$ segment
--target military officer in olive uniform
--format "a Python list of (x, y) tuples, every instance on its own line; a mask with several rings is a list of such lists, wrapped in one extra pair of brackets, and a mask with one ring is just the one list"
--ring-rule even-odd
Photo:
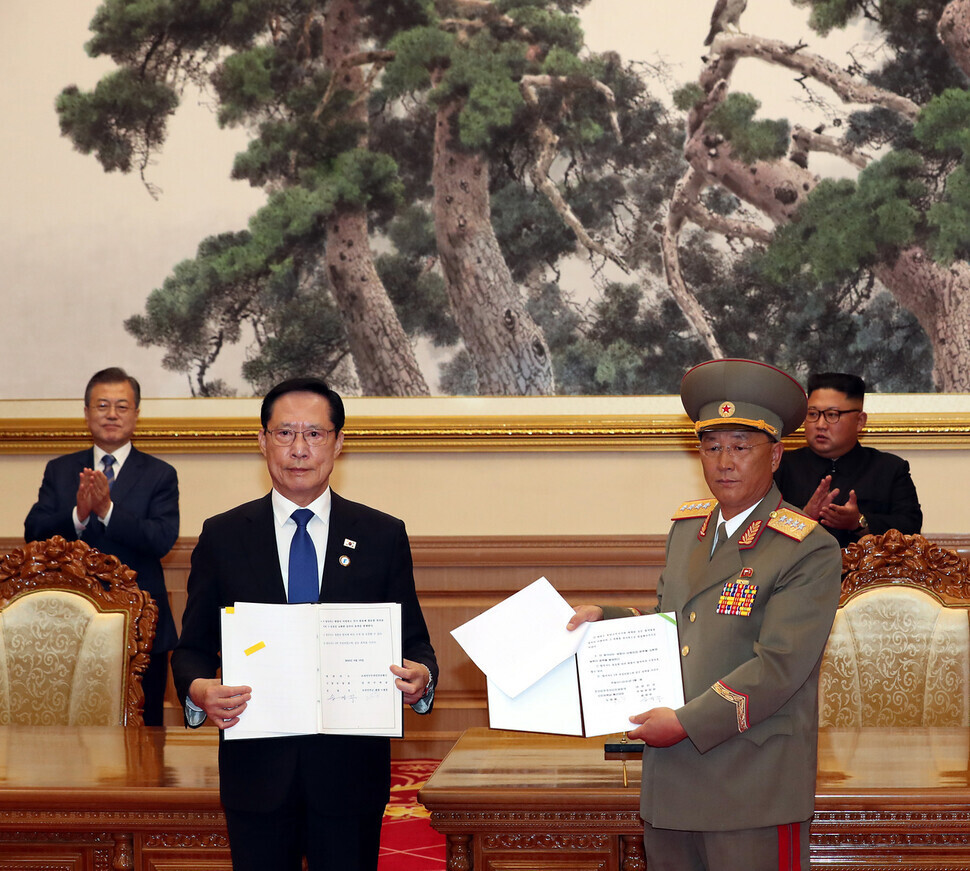
[[(809, 825), (814, 810), (818, 721), (817, 696), (819, 665), (840, 595), (841, 553), (833, 537), (782, 499), (772, 480), (783, 450), (780, 439), (797, 428), (805, 417), (806, 397), (798, 383), (776, 368), (748, 360), (713, 360), (695, 367), (683, 377), (681, 401), (695, 425), (705, 480), (715, 498), (686, 502), (677, 509), (667, 541), (666, 564), (658, 585), (658, 610), (677, 614), (686, 705), (677, 709), (657, 708), (631, 716), (630, 738), (644, 740), (641, 810), (648, 871), (790, 871), (809, 868)], [(585, 605), (577, 607), (569, 628), (597, 619), (626, 616), (633, 610)]]

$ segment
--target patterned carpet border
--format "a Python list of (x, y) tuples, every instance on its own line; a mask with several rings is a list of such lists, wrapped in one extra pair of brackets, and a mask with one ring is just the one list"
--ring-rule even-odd
[(417, 793), (437, 767), (440, 760), (416, 759), (414, 760), (397, 760), (392, 762), (390, 800), (385, 809), (385, 820), (416, 819), (428, 819), (430, 814), (417, 800)]

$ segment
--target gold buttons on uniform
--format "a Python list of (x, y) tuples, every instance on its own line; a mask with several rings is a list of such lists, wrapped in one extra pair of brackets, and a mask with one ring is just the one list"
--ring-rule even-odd
[(692, 623), (696, 621), (696, 612), (692, 611), (689, 615), (689, 621)]
[(689, 653), (689, 649), (690, 651), (689, 645), (684, 645), (682, 648), (682, 655), (686, 657)]

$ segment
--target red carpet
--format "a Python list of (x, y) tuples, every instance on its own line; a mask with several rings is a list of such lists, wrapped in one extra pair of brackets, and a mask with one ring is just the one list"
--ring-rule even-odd
[(392, 762), (391, 781), (391, 797), (386, 809), (383, 822), (379, 866), (380, 871), (445, 871), (445, 837), (433, 830), (428, 821), (429, 814), (423, 806), (417, 802), (416, 793), (439, 764), (439, 760), (401, 760)]

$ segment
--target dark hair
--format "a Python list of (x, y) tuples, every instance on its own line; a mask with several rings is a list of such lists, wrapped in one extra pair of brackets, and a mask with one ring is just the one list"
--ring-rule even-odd
[(94, 374), (90, 379), (85, 389), (84, 398), (85, 407), (89, 405), (92, 391), (97, 386), (103, 384), (114, 384), (126, 382), (130, 385), (133, 391), (136, 409), (140, 406), (141, 392), (139, 382), (133, 377), (127, 374), (125, 370), (119, 367), (109, 367)]
[(337, 432), (342, 430), (345, 420), (344, 406), (341, 397), (321, 379), (313, 377), (299, 377), (286, 380), (274, 386), (264, 397), (261, 408), (261, 426), (265, 430), (272, 415), (273, 407), (277, 399), (288, 393), (295, 392), (311, 392), (322, 396), (329, 403), (331, 421)]
[(866, 389), (865, 381), (859, 376), (843, 373), (815, 373), (809, 377), (807, 385), (807, 393), (811, 394), (814, 390), (825, 389), (831, 389), (845, 394), (846, 398), (864, 400)]

